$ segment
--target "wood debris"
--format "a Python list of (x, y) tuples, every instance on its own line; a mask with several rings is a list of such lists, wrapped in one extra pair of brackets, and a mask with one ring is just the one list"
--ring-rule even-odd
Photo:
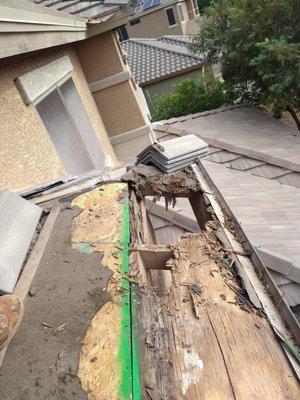
[(47, 323), (43, 322), (42, 325), (45, 329), (49, 328), (53, 329), (54, 327), (51, 325)]
[(59, 332), (63, 331), (67, 325), (67, 323), (65, 323), (53, 329), (52, 334), (53, 332), (53, 336), (54, 335)]

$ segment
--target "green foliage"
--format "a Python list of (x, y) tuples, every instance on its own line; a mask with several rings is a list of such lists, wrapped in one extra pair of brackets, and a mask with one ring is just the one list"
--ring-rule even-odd
[(232, 87), (238, 86), (241, 91), (242, 100), (247, 100), (267, 106), (271, 105), (279, 111), (290, 110), (296, 110), (300, 108), (300, 0), (215, 0), (205, 11), (205, 17), (201, 20), (201, 32), (194, 37), (191, 47), (194, 52), (205, 54), (207, 63), (218, 63), (221, 67), (223, 79)]
[(204, 9), (209, 6), (212, 2), (212, 0), (197, 0), (198, 6), (200, 12), (203, 12)]
[(224, 84), (219, 80), (211, 80), (205, 84), (201, 81), (192, 79), (187, 79), (173, 86), (173, 90), (168, 93), (154, 96), (152, 100), (153, 108), (153, 120), (155, 121), (185, 115), (217, 108), (223, 105), (232, 104), (234, 98), (238, 96), (237, 92), (232, 92), (228, 90), (225, 90)]

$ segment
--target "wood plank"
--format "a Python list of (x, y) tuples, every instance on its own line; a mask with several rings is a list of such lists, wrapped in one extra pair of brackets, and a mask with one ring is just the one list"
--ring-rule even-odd
[(154, 240), (156, 243), (168, 245), (166, 244), (177, 244), (180, 237), (187, 231), (181, 227), (174, 225), (166, 220), (151, 214), (149, 214), (150, 223), (153, 228)]
[[(196, 235), (187, 235), (181, 240), (175, 253), (176, 259), (173, 265), (172, 282), (169, 295), (160, 297), (155, 289), (148, 287), (147, 295), (142, 298), (142, 307), (144, 343), (142, 363), (144, 385), (150, 388), (152, 399), (169, 398), (191, 400), (231, 399), (238, 400), (277, 400), (287, 398), (296, 400), (300, 394), (298, 385), (290, 366), (267, 320), (251, 310), (240, 307), (235, 294), (240, 290), (232, 275), (225, 267), (213, 259), (219, 260), (221, 253), (215, 252), (219, 244), (213, 234), (204, 233)], [(195, 283), (201, 290), (195, 291)]]
[(50, 236), (52, 230), (56, 220), (60, 211), (60, 207), (58, 203), (51, 210), (39, 235), (36, 243), (33, 249), (30, 254), (26, 264), (18, 281), (15, 288), (14, 293), (17, 296), (23, 301), (25, 301), (27, 295), (43, 254)]
[[(225, 235), (230, 244), (234, 247), (235, 250), (243, 251), (241, 244), (237, 241), (229, 230), (226, 226), (226, 220), (223, 211), (221, 207), (217, 201), (211, 189), (197, 165), (193, 163), (192, 167), (195, 174), (199, 182), (204, 194), (203, 194), (208, 200), (212, 207), (214, 213), (217, 219), (220, 223)], [(255, 286), (257, 284), (263, 289), (262, 285), (258, 278), (252, 281), (245, 270), (243, 266), (243, 262), (245, 258), (241, 258), (243, 257), (238, 255), (235, 258), (236, 262), (236, 266), (244, 284), (248, 294), (251, 300), (255, 306), (259, 308), (261, 305)], [(197, 209), (197, 203), (195, 201), (193, 205), (195, 210)], [(252, 265), (252, 267), (255, 277), (256, 274)], [(280, 316), (278, 320), (281, 320)], [(198, 207), (200, 207), (199, 203)]]
[(166, 263), (173, 257), (173, 253), (170, 246), (158, 245), (134, 245), (131, 247), (131, 251), (135, 251), (139, 253), (143, 263), (146, 270), (154, 269), (159, 270), (164, 270), (172, 268)]

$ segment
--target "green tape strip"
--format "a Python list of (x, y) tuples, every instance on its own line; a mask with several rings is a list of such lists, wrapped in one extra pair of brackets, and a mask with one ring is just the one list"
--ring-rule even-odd
[[(125, 279), (121, 279), (121, 284), (125, 291), (122, 296), (121, 311), (121, 332), (118, 357), (121, 367), (121, 372), (119, 394), (121, 400), (140, 400), (141, 396), (139, 358), (138, 333), (137, 309), (138, 305), (135, 286)], [(129, 214), (129, 203), (123, 203), (123, 222), (121, 242), (121, 270), (123, 274), (127, 274), (129, 271), (129, 249), (130, 237)]]
[[(130, 302), (130, 283), (125, 279), (121, 279), (121, 285), (124, 290), (121, 299), (121, 328), (118, 354), (117, 358), (121, 367), (119, 394), (121, 400), (128, 400), (132, 399), (132, 370), (131, 347), (131, 325)], [(129, 221), (129, 207), (128, 203), (123, 203), (122, 234), (120, 242), (121, 248), (120, 254), (121, 258), (121, 268), (122, 274), (127, 274), (129, 271), (129, 249), (128, 247), (130, 238)]]
[(140, 377), (139, 354), (139, 334), (138, 303), (138, 299), (136, 289), (136, 285), (131, 283), (131, 334), (132, 356), (132, 382), (133, 400), (141, 400), (141, 389)]

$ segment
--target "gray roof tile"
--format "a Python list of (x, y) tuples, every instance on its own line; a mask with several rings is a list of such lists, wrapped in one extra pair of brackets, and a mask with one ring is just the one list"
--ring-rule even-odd
[(128, 57), (128, 62), (136, 82), (141, 85), (142, 85), (157, 79), (166, 77), (176, 72), (194, 67), (200, 67), (203, 63), (203, 57), (194, 55), (192, 55), (186, 45), (189, 41), (188, 38), (180, 36), (166, 36), (156, 39), (140, 38), (142, 39), (132, 39), (122, 42), (122, 46)]
[(117, 0), (115, 4), (114, 4), (113, 0), (106, 4), (104, 0), (26, 0), (28, 1), (42, 5), (66, 13), (89, 19), (94, 19), (101, 18), (111, 13), (114, 13), (124, 5), (126, 6), (129, 0), (121, 3)]
[(183, 130), (187, 133), (194, 133), (211, 145), (231, 152), (243, 155), (293, 171), (300, 172), (300, 136), (295, 128), (290, 127), (283, 122), (269, 116), (257, 108), (248, 106), (233, 106), (220, 109), (178, 118), (167, 121), (163, 121), (164, 124), (171, 125), (179, 130)]

